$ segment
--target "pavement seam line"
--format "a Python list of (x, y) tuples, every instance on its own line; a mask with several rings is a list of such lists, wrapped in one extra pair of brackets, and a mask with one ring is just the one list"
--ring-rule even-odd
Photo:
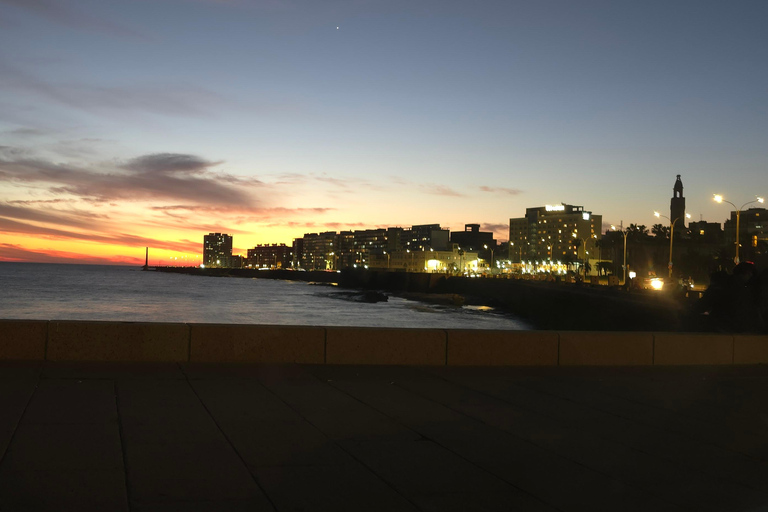
[(0, 455), (0, 467), (2, 467), (5, 458), (13, 443), (20, 425), (34, 396), (39, 388), (42, 377), (42, 364), (41, 366), (34, 387), (27, 400), (17, 422), (13, 427), (13, 430), (8, 440), (8, 443), (5, 449)]
[[(337, 448), (345, 453), (364, 467), (374, 476), (385, 485), (404, 500), (415, 507), (418, 510), (423, 510), (410, 497), (404, 494), (392, 483), (377, 472), (362, 460), (335, 440), (330, 438), (319, 428), (307, 418), (271, 390), (268, 390), (273, 394), (301, 417), (305, 421), (333, 443)], [(320, 384), (330, 387), (339, 392), (349, 397), (353, 400), (364, 405), (366, 407), (381, 413), (381, 412), (346, 392), (329, 383), (324, 381), (312, 372), (308, 371), (309, 375)], [(420, 435), (421, 434), (407, 427), (405, 427)], [(384, 415), (391, 420), (396, 421), (386, 415)]]
[(50, 338), (50, 327), (51, 321), (49, 320), (50, 321), (46, 321), (46, 328), (45, 341), (43, 359), (44, 361), (48, 360), (48, 349)]
[[(344, 394), (364, 406), (381, 414), (392, 421), (415, 433), (447, 451), (480, 471), (492, 476), (509, 485), (515, 489), (537, 501), (558, 510), (563, 511), (557, 507), (544, 501), (537, 496), (521, 488), (494, 472), (475, 463), (429, 436), (392, 417), (392, 416), (365, 402), (353, 395), (333, 384), (324, 383)], [(341, 446), (339, 447), (362, 464), (383, 481), (390, 485), (387, 481), (366, 464)], [(414, 394), (424, 399), (442, 406), (444, 405), (415, 393)], [(410, 499), (401, 493), (394, 486), (390, 486), (400, 495), (412, 503)], [(392, 385), (410, 393), (414, 393), (404, 388), (396, 383)], [(323, 383), (319, 377), (310, 371), (309, 373), (317, 380)], [(417, 371), (418, 367), (407, 366), (399, 366)], [(463, 414), (458, 413), (475, 421), (477, 420)], [(421, 508), (417, 504), (413, 503), (417, 508)]]
[[(648, 423), (644, 423), (634, 418), (614, 413), (596, 406), (578, 401), (552, 392), (535, 389), (519, 384), (515, 384), (520, 387), (531, 392), (545, 395), (575, 404), (580, 407), (636, 424), (645, 429), (650, 429), (672, 435), (682, 435), (681, 433)], [(676, 459), (662, 456), (650, 451), (635, 447), (630, 444), (602, 435), (598, 435), (601, 440), (612, 442), (636, 452), (645, 454), (649, 456), (681, 465)], [(694, 468), (689, 470), (705, 477), (722, 479), (735, 485), (739, 485), (760, 492), (764, 492), (762, 489), (735, 479), (716, 475)], [(671, 411), (610, 393), (608, 389), (597, 383), (595, 390), (617, 400), (623, 401), (650, 408), (654, 408), (671, 413)], [(763, 459), (756, 459), (747, 454), (724, 447), (702, 439), (694, 439), (694, 442), (713, 447), (717, 449), (730, 452), (736, 455), (764, 463)], [(520, 408), (554, 421), (562, 421), (555, 417), (520, 406)], [(481, 391), (477, 391), (482, 394), (517, 407), (515, 404)], [(683, 415), (683, 418), (699, 421), (702, 421), (696, 418)]]
[(132, 494), (129, 482), (128, 467), (126, 453), (126, 448), (124, 440), (124, 436), (122, 416), (120, 410), (117, 380), (113, 380), (113, 389), (115, 400), (115, 405), (118, 423), (118, 432), (120, 441), (122, 460), (123, 458), (123, 466), (126, 498), (127, 502), (127, 510), (132, 510)]
[[(505, 429), (500, 428), (481, 419), (467, 414), (448, 405), (438, 402), (434, 402), (458, 414), (498, 431), (503, 434), (511, 436), (525, 443), (548, 452), (557, 457), (593, 472), (606, 478), (620, 483), (638, 492), (675, 506), (677, 505), (656, 494), (616, 476), (606, 473), (545, 446), (540, 445), (520, 435)], [(465, 385), (450, 381), (441, 376), (435, 376), (449, 384), (452, 384), (469, 391), (506, 404), (514, 408), (518, 408), (537, 416), (558, 421), (558, 419), (510, 402), (483, 391), (474, 389)], [(538, 393), (547, 394), (566, 401), (572, 401), (561, 397), (514, 384), (524, 389)], [(428, 400), (430, 399), (413, 390), (404, 388), (409, 392)], [(544, 502), (549, 506), (557, 508), (554, 504)], [(605, 441), (612, 440), (597, 436)], [(641, 449), (636, 451), (643, 453)], [(536, 497), (542, 502), (541, 498)]]
[(184, 368), (180, 366), (180, 370), (184, 376), (184, 380), (201, 405), (213, 422), (216, 427), (238, 458), (256, 486), (263, 494), (265, 498), (270, 504), (275, 512), (279, 510), (279, 509), (266, 491), (259, 482), (257, 477), (252, 471), (243, 457), (234, 445), (234, 444), (221, 427), (219, 423), (213, 415), (192, 384)]

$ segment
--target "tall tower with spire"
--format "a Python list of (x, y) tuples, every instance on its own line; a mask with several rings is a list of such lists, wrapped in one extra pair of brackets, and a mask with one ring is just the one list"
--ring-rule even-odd
[(673, 188), (673, 195), (670, 206), (670, 219), (674, 222), (676, 218), (681, 223), (677, 225), (685, 228), (685, 199), (683, 195), (683, 185), (681, 179), (681, 175), (677, 175), (677, 178)]

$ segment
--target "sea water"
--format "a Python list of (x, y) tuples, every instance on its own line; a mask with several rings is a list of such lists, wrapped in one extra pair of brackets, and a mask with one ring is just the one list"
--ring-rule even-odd
[(392, 296), (386, 302), (368, 303), (354, 301), (347, 290), (301, 282), (229, 277), (208, 277), (150, 271), (144, 272), (138, 267), (19, 263), (0, 262), (0, 319), (129, 321), (340, 326), (469, 329), (497, 329), (512, 330), (529, 328), (522, 320), (486, 307), (465, 306), (461, 307), (434, 305)]

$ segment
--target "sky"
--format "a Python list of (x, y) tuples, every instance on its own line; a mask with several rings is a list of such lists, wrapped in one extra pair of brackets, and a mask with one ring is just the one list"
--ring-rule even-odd
[(526, 208), (567, 202), (603, 216), (604, 224), (655, 224), (654, 209), (667, 215), (676, 175), (682, 175), (688, 212), (696, 220), (724, 222), (730, 208), (711, 200), (717, 192), (738, 206), (768, 192), (768, 3), (764, 0), (527, 0), (321, 0), (0, 0), (0, 261), (139, 264), (150, 247), (150, 264), (199, 263), (205, 233), (230, 232), (237, 253), (262, 243), (287, 243), (305, 233), (438, 223), (455, 231), (472, 222), (506, 240), (510, 218), (523, 217)]

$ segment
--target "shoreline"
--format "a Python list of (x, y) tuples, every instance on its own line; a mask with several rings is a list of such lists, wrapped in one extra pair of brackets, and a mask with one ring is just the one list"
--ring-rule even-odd
[(442, 274), (412, 273), (365, 269), (346, 269), (338, 272), (318, 271), (232, 269), (202, 269), (194, 267), (156, 267), (154, 271), (217, 277), (242, 277), (325, 283), (337, 283), (340, 288), (383, 291), (398, 296), (418, 296), (420, 301), (443, 300), (447, 297), (460, 296), (469, 305), (488, 306), (511, 315), (537, 330), (613, 331), (654, 332), (699, 331), (689, 326), (686, 315), (688, 303), (680, 300), (665, 292), (630, 292), (605, 286), (579, 283), (564, 283), (504, 278), (468, 278)]

